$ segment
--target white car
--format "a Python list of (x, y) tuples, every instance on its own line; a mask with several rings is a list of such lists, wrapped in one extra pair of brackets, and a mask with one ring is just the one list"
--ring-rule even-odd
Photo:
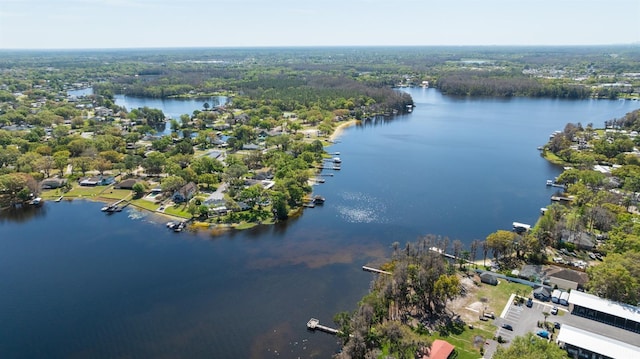
[(558, 311), (558, 307), (556, 306), (554, 306), (551, 310), (551, 312), (550, 313), (554, 315), (557, 315)]

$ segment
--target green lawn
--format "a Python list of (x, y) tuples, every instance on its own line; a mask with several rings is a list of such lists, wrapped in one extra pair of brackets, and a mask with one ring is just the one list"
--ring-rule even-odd
[(486, 300), (487, 311), (493, 311), (496, 315), (500, 315), (500, 314), (506, 305), (510, 296), (515, 293), (527, 296), (531, 295), (532, 288), (526, 285), (517, 283), (508, 282), (503, 279), (499, 279), (500, 283), (496, 286), (486, 284), (482, 284), (477, 293), (477, 299), (481, 301), (485, 298)]
[(179, 205), (169, 206), (163, 211), (167, 214), (178, 217), (186, 218), (188, 219), (192, 217), (186, 210), (187, 206), (183, 204)]
[(155, 211), (161, 206), (147, 200), (141, 199), (130, 200), (131, 203), (140, 208), (142, 208), (151, 211)]

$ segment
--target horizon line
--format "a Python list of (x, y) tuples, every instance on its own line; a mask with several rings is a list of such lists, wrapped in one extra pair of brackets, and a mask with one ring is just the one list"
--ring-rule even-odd
[(491, 47), (495, 48), (506, 47), (579, 47), (634, 46), (640, 46), (640, 41), (636, 42), (624, 43), (592, 44), (493, 44), (461, 44), (453, 45), (449, 44), (431, 45), (251, 45), (229, 46), (176, 46), (140, 47), (72, 47), (59, 47), (43, 48), (30, 47), (20, 48), (0, 48), (0, 51), (84, 51), (127, 50), (145, 50), (188, 49), (270, 49), (297, 48), (301, 49), (324, 48), (412, 48), (445, 47), (469, 48), (476, 47)]

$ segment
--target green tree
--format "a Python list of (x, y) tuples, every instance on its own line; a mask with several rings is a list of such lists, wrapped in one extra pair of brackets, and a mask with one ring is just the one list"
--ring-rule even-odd
[(164, 167), (167, 161), (165, 155), (161, 153), (157, 152), (150, 152), (144, 160), (142, 160), (141, 165), (149, 175), (158, 175), (163, 172)]
[(87, 171), (91, 170), (93, 168), (94, 162), (92, 158), (84, 156), (80, 157), (77, 157), (72, 160), (74, 171), (76, 168), (80, 170), (83, 176), (85, 176)]
[(486, 237), (486, 241), (489, 248), (492, 249), (497, 259), (502, 255), (507, 255), (509, 250), (512, 246), (515, 238), (515, 233), (510, 231), (503, 230), (499, 230), (490, 234)]
[(587, 285), (591, 292), (608, 299), (635, 305), (640, 297), (640, 253), (636, 252), (627, 252), (623, 254), (611, 253), (606, 256), (604, 260), (601, 264), (589, 267), (587, 271), (589, 278)]
[(134, 193), (135, 198), (140, 198), (144, 195), (145, 191), (145, 188), (143, 184), (141, 183), (135, 183), (132, 187), (132, 189)]
[(533, 333), (528, 333), (523, 336), (518, 336), (513, 339), (509, 347), (498, 346), (496, 351), (492, 358), (495, 359), (530, 359), (534, 358), (539, 359), (567, 359), (567, 352), (553, 342), (549, 342), (536, 337)]
[(59, 170), (62, 176), (69, 163), (70, 153), (69, 151), (64, 150), (62, 151), (58, 151), (53, 154), (53, 158), (55, 166), (55, 168)]
[(8, 205), (13, 206), (26, 201), (31, 197), (31, 194), (36, 195), (38, 192), (38, 188), (37, 183), (33, 177), (25, 173), (11, 173), (4, 175), (0, 175), (0, 203), (4, 206)]
[(185, 184), (186, 186), (186, 182), (182, 177), (176, 176), (168, 176), (162, 180), (161, 187), (163, 191), (164, 192), (168, 192), (170, 193), (178, 190), (184, 186)]

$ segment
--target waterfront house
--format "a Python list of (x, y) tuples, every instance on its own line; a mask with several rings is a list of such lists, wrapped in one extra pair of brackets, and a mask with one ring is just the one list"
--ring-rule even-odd
[(137, 182), (137, 180), (135, 179), (126, 179), (128, 180), (124, 180), (118, 183), (113, 187), (116, 189), (132, 189), (133, 187)]
[(95, 177), (93, 177), (85, 178), (80, 180), (79, 183), (82, 186), (104, 186), (109, 185), (114, 183), (115, 181), (114, 177), (93, 176)]
[(175, 203), (180, 203), (189, 201), (194, 195), (197, 191), (197, 185), (193, 182), (189, 182), (173, 194), (172, 199)]
[(66, 179), (62, 178), (49, 178), (42, 180), (40, 183), (40, 188), (43, 189), (54, 189), (59, 188), (65, 185), (67, 181)]

